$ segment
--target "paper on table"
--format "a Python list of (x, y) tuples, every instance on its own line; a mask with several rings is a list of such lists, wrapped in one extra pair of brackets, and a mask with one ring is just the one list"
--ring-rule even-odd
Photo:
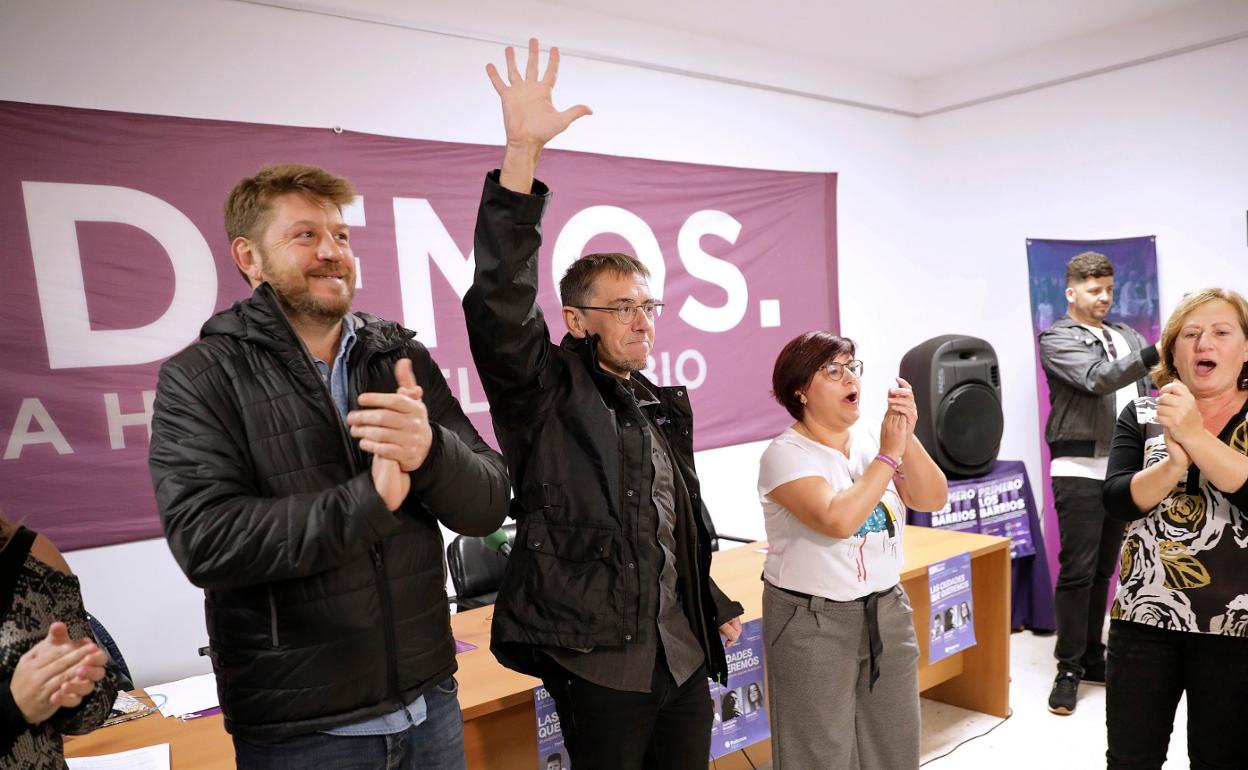
[(214, 674), (204, 674), (164, 684), (146, 687), (146, 691), (159, 706), (159, 710), (165, 717), (187, 715), (217, 707), (219, 703)]
[(113, 754), (65, 759), (70, 770), (170, 770), (170, 745), (165, 743)]

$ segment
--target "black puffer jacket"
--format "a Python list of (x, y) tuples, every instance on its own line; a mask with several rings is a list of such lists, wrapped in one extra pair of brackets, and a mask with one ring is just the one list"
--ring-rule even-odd
[[(475, 236), (475, 278), (463, 301), (473, 355), (489, 401), (498, 439), (508, 461), (516, 496), (513, 512), (518, 521), (516, 542), (494, 610), (491, 647), (501, 663), (537, 676), (535, 647), (587, 648), (623, 645), (637, 641), (639, 624), (655, 622), (645, 614), (637, 570), (639, 539), (656, 535), (640, 532), (638, 506), (646, 490), (633, 486), (649, 457), (630, 456), (620, 450), (624, 431), (643, 431), (645, 419), (623, 381), (601, 370), (596, 360), (596, 339), (565, 338), (562, 345), (553, 345), (536, 297), (540, 221), (549, 193), (541, 182), (534, 182), (534, 195), (518, 195), (499, 186), (496, 171), (486, 180)], [(692, 416), (687, 392), (681, 387), (656, 387), (641, 379), (660, 401), (658, 427), (669, 446), (695, 512), (697, 532), (691, 555), (697, 590), (681, 599), (690, 603), (694, 631), (705, 652), (709, 676), (724, 680), (727, 666), (717, 627), (743, 612), (739, 604), (728, 600), (709, 578), (711, 550), (693, 457)]]
[(371, 482), (368, 460), (346, 430), (326, 386), (265, 284), (254, 295), (211, 318), (202, 329), (202, 339), (168, 361), (161, 370), (152, 426), (150, 465), (162, 521), (173, 555), (192, 582), (205, 589), (208, 633), (227, 730), (250, 740), (267, 742), (359, 721), (398, 708), (455, 671), (438, 520), (458, 532), (484, 536), (498, 527), (507, 511), (508, 485), (501, 457), (483, 442), (452, 396), (434, 360), (409, 330), (365, 314), (357, 314), (357, 342), (349, 357), (350, 404), (362, 391), (394, 392), (394, 362), (410, 357), (434, 430), (434, 444), (423, 466), (411, 474), (411, 494), (397, 512), (388, 511)]

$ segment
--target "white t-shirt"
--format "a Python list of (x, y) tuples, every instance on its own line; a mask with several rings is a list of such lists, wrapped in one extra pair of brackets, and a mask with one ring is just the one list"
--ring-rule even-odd
[[(1077, 477), (1103, 481), (1106, 475), (1108, 457), (1056, 457), (1051, 459), (1050, 476)], [(1080, 324), (1104, 343), (1107, 333), (1112, 342), (1116, 355), (1110, 356), (1106, 345), (1106, 354), (1109, 360), (1117, 360), (1132, 353), (1131, 349), (1124, 335), (1108, 326), (1096, 327)], [(1124, 408), (1138, 396), (1137, 381), (1132, 381), (1115, 392), (1115, 416), (1121, 413)]]
[(906, 511), (891, 479), (881, 501), (856, 534), (843, 540), (816, 532), (768, 496), (771, 491), (788, 482), (805, 477), (823, 477), (837, 493), (848, 488), (861, 477), (878, 452), (878, 442), (868, 431), (857, 428), (851, 429), (848, 456), (801, 435), (790, 426), (768, 446), (761, 458), (758, 486), (769, 545), (764, 566), (764, 578), (777, 587), (844, 602), (890, 588), (898, 583), (904, 555), (900, 544)]

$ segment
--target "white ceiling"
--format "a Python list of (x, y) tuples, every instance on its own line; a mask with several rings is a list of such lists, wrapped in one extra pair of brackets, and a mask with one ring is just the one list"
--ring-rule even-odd
[(236, 0), (492, 43), (521, 44), (531, 35), (561, 47), (565, 55), (800, 95), (846, 105), (920, 117), (1248, 37), (1248, 0), (322, 0)]
[(627, 0), (541, 0), (545, 6), (586, 11), (755, 47), (791, 53), (906, 79), (923, 80), (1003, 59), (1051, 44), (1136, 23), (1199, 4), (1204, 0), (769, 0)]

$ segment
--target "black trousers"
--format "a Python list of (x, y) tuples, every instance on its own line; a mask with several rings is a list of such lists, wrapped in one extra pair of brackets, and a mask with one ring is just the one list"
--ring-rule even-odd
[(554, 699), (572, 766), (577, 770), (705, 770), (709, 761), (710, 740), (713, 712), (705, 664), (678, 687), (668, 671), (665, 660), (660, 653), (653, 672), (651, 693), (642, 693), (605, 688), (575, 676), (547, 658), (548, 671), (542, 675), (543, 684)]
[(1191, 770), (1248, 768), (1248, 743), (1243, 734), (1248, 721), (1248, 638), (1168, 630), (1125, 621), (1112, 621), (1109, 636), (1106, 706), (1108, 744), (1107, 767), (1111, 770), (1156, 770), (1164, 765), (1179, 698), (1186, 692), (1188, 752)]
[(1059, 572), (1055, 588), (1056, 641), (1055, 650), (1059, 671), (1072, 671), (1081, 676), (1088, 665), (1098, 665), (1104, 661), (1105, 649), (1101, 639), (1105, 618), (1109, 587), (1113, 578), (1124, 529), (1124, 524), (1108, 517), (1102, 503), (1101, 482), (1093, 479), (1060, 476), (1051, 478), (1059, 531)]

